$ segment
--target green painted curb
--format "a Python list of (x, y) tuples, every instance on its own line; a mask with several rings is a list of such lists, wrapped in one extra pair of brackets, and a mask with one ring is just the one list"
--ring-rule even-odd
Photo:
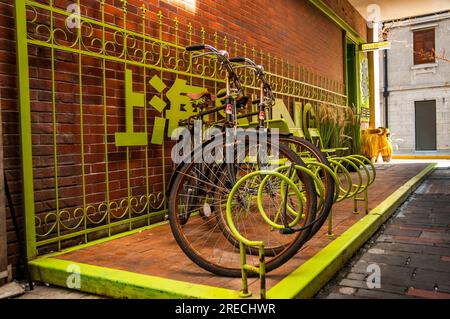
[[(239, 298), (239, 292), (232, 290), (204, 285), (194, 284), (183, 281), (179, 281), (160, 277), (146, 275), (103, 267), (54, 258), (42, 258), (29, 262), (30, 271), (33, 279), (39, 281), (48, 283), (81, 291), (116, 298), (130, 298), (134, 299), (149, 298), (199, 298), (224, 299)], [(68, 283), (76, 284), (77, 280), (73, 280), (78, 276), (80, 285), (79, 287), (69, 286)]]

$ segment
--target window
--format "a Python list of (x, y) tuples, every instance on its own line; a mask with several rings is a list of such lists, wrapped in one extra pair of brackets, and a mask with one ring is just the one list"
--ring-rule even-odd
[(414, 41), (414, 65), (428, 63), (435, 63), (435, 29), (428, 29), (422, 30), (414, 31), (413, 35)]

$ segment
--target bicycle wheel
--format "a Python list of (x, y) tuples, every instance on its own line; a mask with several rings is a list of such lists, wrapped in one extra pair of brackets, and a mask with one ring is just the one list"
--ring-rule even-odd
[[(287, 232), (293, 222), (297, 226), (303, 227), (307, 219), (302, 207), (306, 205), (306, 190), (303, 184), (303, 180), (311, 178), (300, 169), (307, 171), (303, 163), (295, 166), (293, 161), (291, 165), (283, 165), (286, 161), (282, 159), (277, 162), (276, 170), (283, 169), (282, 174), (288, 174), (291, 167), (297, 167), (290, 174), (289, 178), (294, 179), (302, 194), (301, 201), (296, 199), (292, 191), (284, 189), (279, 180), (271, 178), (267, 179), (263, 173), (257, 174), (250, 180), (245, 177), (245, 183), (240, 185), (241, 189), (237, 192), (238, 196), (232, 201), (233, 206), (237, 206), (237, 211), (232, 211), (233, 223), (241, 235), (251, 240), (264, 241), (265, 249), (265, 256), (275, 256), (284, 251), (294, 237), (297, 245), (302, 245), (306, 236), (291, 237), (283, 236), (274, 236), (274, 228), (268, 227), (262, 216), (263, 211), (269, 210), (270, 214), (263, 214), (275, 224), (281, 223), (285, 225)], [(236, 247), (239, 247), (239, 243), (232, 234), (226, 219), (226, 208), (223, 204), (227, 201), (229, 195), (217, 192), (215, 201), (217, 204), (215, 216), (227, 240)], [(257, 151), (259, 158), (255, 160), (258, 171), (263, 171), (270, 160), (264, 158), (264, 150)], [(242, 179), (255, 170), (249, 169), (249, 162), (240, 165), (240, 171), (246, 174), (239, 174), (238, 179)], [(258, 255), (258, 247), (247, 246), (247, 254)], [(220, 184), (228, 183), (229, 176), (221, 175)], [(311, 210), (315, 213), (316, 209), (307, 208), (308, 218)], [(282, 209), (287, 209), (289, 214), (281, 214)], [(288, 151), (283, 145), (283, 151)], [(310, 231), (304, 227), (303, 231)], [(261, 190), (260, 185), (265, 185)], [(285, 208), (281, 207), (286, 202)], [(287, 201), (284, 197), (286, 194)], [(290, 156), (294, 156), (293, 152)]]
[[(330, 168), (330, 163), (320, 149), (310, 142), (302, 138), (287, 134), (279, 134), (279, 140), (280, 144), (286, 145), (288, 148), (304, 160), (307, 164), (310, 163), (312, 167), (314, 162), (316, 161)], [(327, 219), (333, 205), (335, 196), (336, 188), (335, 181), (328, 170), (319, 168), (317, 172), (316, 172), (322, 181), (325, 192), (322, 205), (317, 208), (316, 218), (312, 223), (310, 237), (317, 233)]]
[[(214, 150), (215, 161), (205, 161), (201, 163), (185, 163), (176, 173), (174, 181), (169, 193), (169, 220), (172, 231), (177, 242), (185, 254), (194, 262), (201, 267), (218, 275), (236, 277), (241, 276), (239, 246), (226, 224), (226, 205), (228, 194), (234, 185), (232, 180), (237, 180), (242, 176), (272, 164), (283, 163), (294, 163), (298, 165), (304, 165), (301, 159), (283, 145), (272, 147), (269, 140), (266, 150), (266, 158), (261, 161), (261, 151), (251, 146), (259, 144), (253, 139), (249, 138), (246, 143), (241, 154), (242, 162), (235, 163), (230, 173), (230, 165), (224, 163), (225, 145), (221, 140), (211, 140), (204, 143), (201, 148)], [(308, 230), (291, 234), (282, 234), (278, 231), (271, 230), (267, 224), (253, 222), (253, 234), (269, 234), (266, 250), (278, 249), (266, 259), (266, 270), (270, 271), (278, 267), (291, 258), (299, 249), (309, 236)], [(304, 203), (291, 203), (292, 207), (302, 204), (302, 223), (308, 223), (314, 220), (317, 199), (312, 179), (306, 175), (301, 175)], [(256, 251), (249, 249), (247, 262), (258, 266), (258, 257)], [(252, 210), (248, 213), (247, 225), (251, 225), (248, 221), (254, 221), (253, 217), (258, 215), (258, 210)], [(248, 196), (256, 196), (255, 190), (249, 190)], [(272, 184), (275, 195), (279, 185)], [(188, 221), (184, 218), (189, 214)], [(235, 178), (229, 178), (232, 173)], [(246, 226), (245, 220), (242, 225)]]

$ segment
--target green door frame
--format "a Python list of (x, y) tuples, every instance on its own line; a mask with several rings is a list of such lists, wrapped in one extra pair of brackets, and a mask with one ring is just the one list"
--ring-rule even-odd
[[(358, 107), (360, 103), (359, 94), (359, 76), (358, 78), (359, 70), (359, 58), (358, 45), (352, 41), (349, 37), (345, 36), (345, 39), (343, 44), (344, 48), (345, 69), (344, 72), (346, 87), (346, 92), (348, 103), (351, 107), (353, 102), (355, 107)], [(353, 50), (349, 50), (349, 46), (353, 46)]]
[(29, 87), (29, 75), (27, 33), (27, 22), (25, 6), (25, 0), (15, 0), (16, 45), (17, 80), (20, 127), (21, 150), (20, 148), (21, 157), (23, 192), (22, 190), (23, 202), (23, 207), (25, 222), (26, 253), (28, 260), (34, 259), (37, 254), (36, 243), (35, 216), (33, 175), (32, 152), (31, 117)]

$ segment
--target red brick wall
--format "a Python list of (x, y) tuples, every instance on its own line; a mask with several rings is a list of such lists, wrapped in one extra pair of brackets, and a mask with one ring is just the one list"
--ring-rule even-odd
[[(200, 42), (200, 30), (203, 25), (207, 33), (206, 42), (212, 44), (214, 31), (218, 33), (220, 39), (227, 35), (230, 45), (235, 40), (247, 43), (249, 53), (252, 47), (314, 71), (333, 80), (343, 81), (342, 31), (306, 0), (260, 0), (196, 1), (196, 12), (192, 13), (175, 5), (175, 1), (145, 0), (151, 20), (147, 34), (157, 36), (156, 12), (162, 10), (164, 17), (164, 38), (173, 42), (173, 18), (177, 17), (180, 24), (179, 36), (181, 45), (187, 44), (186, 24), (191, 21), (194, 31), (193, 42)], [(19, 223), (23, 224), (21, 208), (21, 193), (16, 77), (14, 13), (12, 0), (0, 0), (0, 99), (3, 122), (4, 162), (17, 211), (20, 215)], [(50, 63), (48, 50), (33, 48), (30, 52), (30, 85), (33, 108), (41, 108), (40, 112), (32, 114), (33, 130), (33, 141), (36, 208), (37, 212), (44, 212), (54, 208), (54, 190), (47, 186), (52, 184), (53, 160), (51, 116), (49, 97), (51, 86), (48, 71)], [(88, 127), (85, 143), (88, 149), (86, 158), (88, 202), (102, 201), (105, 189), (104, 176), (103, 159), (103, 135), (101, 97), (101, 73), (97, 62), (91, 59), (83, 59), (83, 69), (92, 75), (82, 80), (86, 86), (83, 90), (84, 102), (86, 108), (84, 120)], [(57, 66), (66, 72), (55, 73), (58, 110), (66, 110), (58, 118), (60, 132), (78, 129), (79, 118), (76, 107), (78, 96), (77, 76), (70, 73), (71, 68), (76, 68), (77, 62), (73, 54), (57, 53)], [(61, 197), (67, 197), (65, 204), (69, 207), (79, 204), (80, 192), (79, 135), (61, 134), (58, 138), (59, 162), (64, 166), (60, 172), (61, 184)], [(108, 140), (113, 139), (114, 131), (123, 131), (123, 68), (110, 64), (108, 74), (108, 106), (115, 110), (108, 120), (111, 125)], [(126, 176), (124, 170), (124, 153), (112, 147), (109, 160), (111, 164), (110, 186), (115, 198), (123, 196), (126, 185)], [(338, 13), (365, 36), (364, 21), (346, 1), (327, 1)], [(161, 147), (152, 146), (149, 151), (150, 161), (150, 183), (155, 190), (162, 184)], [(136, 152), (130, 164), (132, 168), (132, 187), (135, 193), (142, 192), (142, 153)], [(128, 4), (127, 28), (139, 28), (141, 1), (131, 0)], [(115, 0), (113, 6), (108, 6), (106, 20), (119, 25), (123, 23), (121, 16), (121, 1)], [(8, 251), (10, 263), (15, 263), (17, 250), (12, 223), (8, 219)], [(99, 0), (82, 1), (82, 14), (99, 18)], [(155, 114), (149, 111), (149, 124)], [(58, 6), (70, 1), (55, 1)], [(170, 150), (166, 149), (166, 157)]]
[[(247, 43), (249, 48), (254, 47), (272, 55), (286, 59), (291, 63), (297, 63), (336, 80), (342, 81), (342, 56), (341, 31), (318, 10), (306, 0), (279, 0), (275, 1), (265, 0), (254, 1), (250, 0), (232, 0), (228, 1), (197, 1), (197, 13), (192, 14), (168, 4), (164, 0), (159, 2), (159, 7), (169, 11), (170, 16), (178, 16), (180, 23), (186, 24), (191, 21), (195, 29), (200, 30), (201, 25), (210, 32), (211, 41), (213, 32), (217, 31), (220, 36), (226, 36), (232, 39), (237, 39)], [(158, 10), (158, 6), (152, 6), (153, 10)], [(149, 1), (153, 4), (158, 1)]]
[(366, 22), (355, 8), (351, 5), (349, 1), (345, 0), (324, 0), (324, 4), (325, 3), (354, 29), (362, 38), (367, 39), (367, 24)]

